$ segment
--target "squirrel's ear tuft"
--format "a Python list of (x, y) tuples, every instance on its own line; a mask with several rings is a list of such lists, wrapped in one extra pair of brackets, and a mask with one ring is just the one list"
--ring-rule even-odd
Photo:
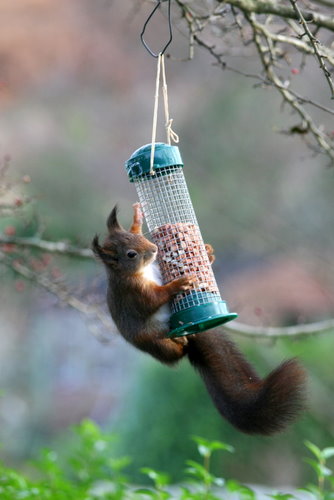
[(91, 247), (94, 254), (99, 257), (101, 253), (102, 249), (99, 243), (99, 239), (97, 235), (95, 235), (94, 239), (92, 241)]
[(103, 263), (108, 264), (113, 264), (118, 261), (116, 245), (112, 242), (108, 242), (108, 246), (104, 247), (100, 246), (98, 236), (96, 235), (93, 240), (91, 245), (93, 252), (97, 258), (101, 260)]
[(118, 209), (117, 205), (115, 205), (110, 214), (107, 220), (107, 225), (109, 232), (117, 231), (122, 231), (124, 230), (119, 223), (117, 219), (117, 215)]

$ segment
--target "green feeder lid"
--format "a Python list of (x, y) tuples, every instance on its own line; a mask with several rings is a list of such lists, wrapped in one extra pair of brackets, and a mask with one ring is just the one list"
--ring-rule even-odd
[[(132, 182), (150, 174), (151, 148), (151, 144), (148, 144), (136, 150), (125, 164), (126, 169), (130, 180)], [(154, 153), (154, 170), (157, 171), (169, 166), (178, 166), (183, 167), (183, 162), (178, 147), (169, 145), (164, 143), (156, 143)]]

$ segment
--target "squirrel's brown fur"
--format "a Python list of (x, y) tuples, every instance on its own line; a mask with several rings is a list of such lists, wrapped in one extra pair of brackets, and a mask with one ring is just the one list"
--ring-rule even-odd
[[(123, 230), (117, 219), (117, 206), (113, 209), (107, 221), (108, 235), (101, 246), (97, 236), (93, 239), (92, 247), (95, 254), (104, 264), (107, 272), (108, 282), (107, 301), (111, 315), (119, 331), (126, 340), (139, 349), (148, 353), (163, 363), (172, 365), (185, 356), (200, 374), (215, 405), (220, 413), (236, 427), (245, 433), (269, 435), (281, 430), (298, 416), (304, 407), (304, 389), (306, 376), (304, 370), (295, 359), (284, 362), (262, 380), (232, 342), (219, 330), (212, 330), (195, 335), (175, 339), (166, 337), (168, 330), (168, 312), (162, 310), (176, 293), (190, 288), (196, 277), (187, 275), (164, 285), (146, 277), (146, 271), (154, 262), (157, 252), (157, 247), (142, 235), (142, 220), (139, 204), (134, 204), (134, 219), (129, 231)], [(208, 244), (209, 258), (213, 262), (212, 248)]]

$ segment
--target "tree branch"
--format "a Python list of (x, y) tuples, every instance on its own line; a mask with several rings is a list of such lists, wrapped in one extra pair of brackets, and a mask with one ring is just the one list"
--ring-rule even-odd
[(61, 241), (53, 242), (41, 239), (37, 237), (9, 237), (0, 235), (0, 245), (2, 244), (17, 245), (22, 247), (26, 247), (60, 255), (66, 255), (80, 258), (84, 258), (93, 259), (93, 253), (91, 249), (87, 248), (82, 248), (76, 247), (66, 242)]
[[(279, 17), (288, 19), (299, 20), (299, 17), (293, 8), (283, 4), (276, 0), (217, 0), (222, 3), (227, 3), (241, 10), (246, 13), (266, 14), (279, 16)], [(318, 27), (327, 29), (334, 32), (334, 20), (333, 16), (329, 16), (314, 11), (306, 10), (300, 10), (306, 22), (311, 23)]]
[[(96, 320), (111, 333), (116, 333), (117, 330), (110, 316), (104, 313), (102, 309), (96, 304), (87, 304), (69, 292), (64, 283), (56, 282), (48, 277), (46, 273), (34, 271), (29, 267), (16, 259), (11, 259), (2, 252), (0, 250), (0, 263), (4, 264), (20, 276), (38, 285), (52, 294), (57, 297), (59, 301), (64, 303), (79, 312), (90, 318)], [(100, 341), (105, 342), (110, 340), (103, 336), (95, 328), (93, 333)]]
[[(98, 304), (87, 304), (69, 292), (64, 283), (55, 282), (44, 272), (35, 271), (28, 266), (17, 259), (10, 257), (0, 250), (0, 262), (8, 267), (20, 276), (38, 285), (54, 295), (62, 302), (79, 312), (90, 318), (94, 318), (105, 328), (114, 335), (117, 330), (111, 318), (100, 308)], [(257, 327), (240, 323), (235, 321), (224, 326), (225, 329), (233, 333), (252, 338), (267, 338), (300, 337), (319, 334), (328, 333), (334, 330), (334, 318), (316, 323), (304, 324), (287, 327)], [(62, 242), (53, 242), (42, 240), (38, 240), (38, 238), (8, 238), (0, 237), (0, 243), (21, 245), (53, 253), (74, 257), (94, 258), (90, 249), (82, 249), (74, 247)], [(101, 335), (97, 335), (94, 331), (94, 335), (101, 339)], [(105, 341), (104, 336), (101, 340)]]
[(235, 321), (228, 324), (223, 327), (232, 333), (241, 335), (246, 337), (263, 338), (271, 338), (298, 337), (310, 336), (319, 334), (332, 333), (334, 332), (334, 319), (330, 319), (319, 322), (307, 324), (296, 325), (288, 327), (257, 327), (244, 324)]

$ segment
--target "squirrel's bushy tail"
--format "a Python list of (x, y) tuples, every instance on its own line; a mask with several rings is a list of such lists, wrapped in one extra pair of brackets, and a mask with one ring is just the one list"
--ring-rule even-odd
[(304, 370), (295, 359), (288, 360), (280, 365), (265, 378), (261, 379), (232, 342), (223, 333), (213, 330), (199, 335), (188, 337), (188, 356), (191, 363), (199, 372), (215, 405), (221, 414), (233, 425), (245, 433), (269, 435), (282, 430), (300, 414), (305, 405), (305, 385), (306, 375)]

